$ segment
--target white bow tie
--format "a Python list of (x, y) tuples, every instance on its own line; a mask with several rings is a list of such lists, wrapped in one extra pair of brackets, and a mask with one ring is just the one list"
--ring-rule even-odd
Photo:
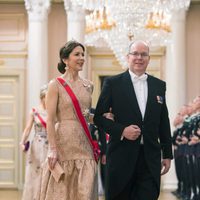
[(137, 77), (139, 76), (135, 76), (133, 79), (133, 81), (134, 83), (140, 81), (146, 81), (148, 76), (146, 75), (148, 74), (142, 74), (144, 75)]

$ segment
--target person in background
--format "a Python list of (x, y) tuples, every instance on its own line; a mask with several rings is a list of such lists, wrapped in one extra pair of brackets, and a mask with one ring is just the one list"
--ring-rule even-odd
[[(20, 144), (22, 151), (27, 152), (26, 155), (25, 181), (22, 199), (23, 200), (35, 200), (37, 196), (40, 187), (41, 171), (42, 166), (46, 158), (48, 149), (48, 144), (46, 126), (46, 120), (47, 116), (45, 103), (45, 99), (47, 91), (47, 85), (45, 85), (41, 87), (40, 92), (40, 103), (38, 107), (34, 108), (31, 110), (29, 118), (25, 128), (23, 132)], [(28, 140), (31, 133), (32, 135), (33, 133), (33, 139), (30, 141)], [(33, 132), (31, 131), (32, 129), (33, 127)], [(29, 146), (30, 143), (30, 148)]]
[[(90, 124), (89, 123), (89, 127), (91, 134), (92, 138), (97, 141), (100, 147), (101, 152), (100, 161), (100, 168), (98, 172), (98, 191), (99, 195), (103, 195), (104, 193), (105, 174), (106, 154), (106, 133), (101, 129), (100, 129), (95, 125), (94, 124), (92, 120)], [(94, 115), (95, 110), (96, 109), (92, 108), (90, 109), (90, 113)]]
[(189, 168), (187, 162), (188, 148), (188, 144), (187, 146), (188, 140), (186, 134), (187, 127), (188, 123), (188, 105), (183, 105), (181, 108), (174, 121), (175, 130), (173, 135), (174, 155), (175, 162), (175, 166), (178, 182), (178, 187), (176, 191), (172, 192), (175, 195), (180, 198), (186, 198), (187, 195), (189, 199), (190, 187), (189, 188), (188, 170)]
[(178, 181), (178, 185), (177, 190), (172, 192), (176, 196), (181, 199), (188, 200), (199, 200), (200, 198), (199, 187), (200, 189), (200, 181), (199, 172), (200, 168), (199, 162), (200, 148), (200, 137), (198, 133), (198, 130), (200, 126), (200, 113), (199, 115), (200, 107), (200, 98), (196, 97), (194, 100), (187, 105), (182, 106), (174, 122), (176, 128), (174, 132), (173, 139), (175, 159), (175, 167)]
[[(150, 61), (149, 50), (149, 46), (143, 41), (135, 41), (129, 45), (129, 51), (127, 57), (128, 65), (129, 69), (125, 72), (115, 76), (107, 78), (104, 82), (102, 91), (97, 104), (94, 119), (95, 124), (110, 135), (109, 143), (107, 144), (106, 165), (106, 184), (105, 188), (106, 194), (106, 200), (158, 200), (160, 189), (160, 177), (168, 172), (170, 168), (171, 160), (173, 158), (172, 151), (172, 143), (168, 113), (165, 96), (166, 86), (165, 82), (146, 73), (146, 69)], [(110, 107), (114, 116), (114, 121), (104, 117), (103, 114), (109, 112)]]

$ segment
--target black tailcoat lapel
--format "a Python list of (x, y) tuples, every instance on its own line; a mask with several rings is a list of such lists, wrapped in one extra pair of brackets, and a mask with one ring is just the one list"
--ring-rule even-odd
[(154, 95), (153, 87), (155, 89), (153, 86), (153, 82), (151, 77), (149, 76), (148, 75), (147, 81), (148, 89), (147, 102), (145, 112), (144, 119), (145, 121), (148, 117), (149, 112), (150, 113), (151, 108)]

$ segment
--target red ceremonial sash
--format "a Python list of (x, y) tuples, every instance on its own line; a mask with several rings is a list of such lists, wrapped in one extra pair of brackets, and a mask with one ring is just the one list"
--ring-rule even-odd
[(45, 129), (46, 129), (46, 123), (36, 110), (36, 109), (33, 108), (33, 110), (32, 108), (33, 112), (38, 118)]
[(100, 151), (99, 147), (98, 142), (93, 140), (90, 133), (87, 123), (81, 111), (80, 105), (77, 98), (76, 97), (74, 93), (70, 87), (63, 78), (59, 77), (57, 79), (60, 83), (65, 89), (66, 91), (69, 95), (71, 99), (75, 110), (78, 118), (82, 126), (86, 136), (88, 139), (91, 146), (93, 150), (94, 157), (97, 163), (100, 155)]

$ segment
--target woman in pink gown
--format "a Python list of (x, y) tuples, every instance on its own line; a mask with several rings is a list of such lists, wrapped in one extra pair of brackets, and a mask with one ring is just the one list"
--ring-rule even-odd
[[(29, 119), (23, 133), (21, 140), (20, 145), (23, 151), (26, 152), (26, 160), (25, 177), (25, 181), (23, 193), (22, 200), (36, 200), (40, 186), (41, 174), (41, 169), (44, 162), (47, 156), (48, 147), (47, 134), (45, 126), (47, 116), (45, 104), (45, 98), (47, 90), (47, 85), (45, 85), (41, 88), (40, 93), (40, 103), (38, 107), (37, 108), (33, 108), (30, 113)], [(29, 149), (27, 149), (28, 147), (29, 146), (25, 144), (29, 141), (30, 145)], [(32, 129), (33, 127), (33, 131), (31, 131)], [(29, 135), (34, 134), (31, 136)]]

